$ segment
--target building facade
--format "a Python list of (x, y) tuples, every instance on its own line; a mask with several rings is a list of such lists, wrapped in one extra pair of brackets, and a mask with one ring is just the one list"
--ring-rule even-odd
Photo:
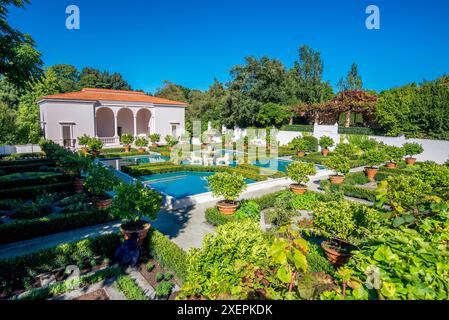
[(78, 138), (84, 134), (101, 139), (105, 146), (120, 146), (120, 136), (124, 134), (131, 134), (135, 137), (147, 137), (151, 134), (156, 133), (161, 135), (161, 143), (165, 142), (163, 137), (170, 135), (179, 138), (185, 129), (185, 103), (146, 95), (143, 92), (85, 88), (79, 92), (75, 92), (45, 96), (39, 100), (41, 125), (45, 138), (51, 140), (68, 147), (78, 147)]

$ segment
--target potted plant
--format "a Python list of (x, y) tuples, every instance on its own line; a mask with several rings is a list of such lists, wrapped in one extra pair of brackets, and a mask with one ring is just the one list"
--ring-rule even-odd
[(215, 197), (222, 197), (226, 200), (219, 201), (217, 204), (219, 211), (223, 214), (229, 215), (234, 214), (238, 207), (238, 203), (236, 201), (241, 193), (246, 189), (246, 185), (244, 179), (241, 175), (228, 173), (229, 172), (219, 172), (207, 178), (209, 187)]
[(369, 180), (371, 181), (375, 181), (375, 177), (379, 169), (378, 170), (378, 165), (379, 165), (386, 160), (386, 154), (382, 150), (376, 149), (372, 149), (365, 152), (362, 158), (368, 165), (365, 169), (365, 173)]
[(67, 153), (60, 157), (58, 161), (59, 165), (63, 168), (64, 172), (66, 172), (74, 175), (73, 184), (75, 193), (82, 193), (84, 190), (84, 179), (86, 171), (90, 163), (89, 159), (76, 153), (73, 153), (67, 150)]
[(290, 179), (297, 183), (290, 184), (290, 188), (294, 193), (302, 195), (306, 192), (307, 188), (306, 184), (309, 180), (309, 176), (315, 175), (317, 171), (313, 163), (293, 162), (287, 166), (287, 174)]
[(348, 241), (357, 229), (357, 224), (354, 212), (355, 210), (352, 204), (345, 201), (331, 201), (316, 207), (314, 212), (313, 229), (327, 238), (321, 244), (322, 247), (329, 261), (336, 266), (340, 266), (346, 263), (351, 256), (351, 252), (355, 247)]
[(152, 147), (157, 148), (158, 146), (159, 141), (160, 143), (160, 136), (161, 138), (160, 134), (154, 133), (150, 135), (149, 138), (152, 143)]
[(329, 177), (329, 181), (333, 184), (341, 184), (344, 182), (345, 178), (345, 174), (349, 172), (350, 169), (349, 158), (346, 157), (338, 154), (334, 154), (334, 155), (328, 158), (324, 163), (324, 165), (334, 170), (336, 174)]
[(397, 163), (402, 160), (405, 155), (405, 151), (404, 148), (393, 146), (385, 145), (383, 148), (383, 152), (384, 152), (388, 161), (386, 165), (387, 168), (392, 169), (396, 168), (397, 167)]
[(165, 136), (165, 140), (168, 147), (168, 150), (171, 151), (172, 151), (174, 146), (178, 143), (178, 140), (174, 137), (170, 135), (166, 135), (168, 136)]
[(89, 152), (94, 156), (98, 156), (99, 155), (101, 150), (103, 147), (103, 142), (98, 138), (90, 138), (87, 145), (88, 147)]
[(81, 148), (81, 152), (84, 154), (87, 154), (88, 152), (88, 148), (87, 146), (91, 137), (85, 134), (82, 136), (78, 137), (78, 143), (84, 147)]
[(295, 137), (290, 143), (291, 147), (296, 151), (298, 157), (304, 157), (305, 155), (306, 150), (307, 150), (309, 145), (307, 141), (302, 138), (298, 137)]
[(409, 157), (406, 158), (406, 164), (409, 165), (413, 165), (415, 164), (417, 159), (413, 157), (413, 156), (421, 154), (424, 151), (423, 146), (417, 143), (406, 143), (403, 145), (404, 151), (405, 149), (405, 154), (409, 156)]
[(334, 144), (334, 140), (331, 138), (327, 136), (322, 136), (319, 140), (319, 144), (322, 150), (321, 151), (323, 156), (326, 157), (328, 156), (329, 152), (329, 147), (332, 147)]
[(138, 149), (138, 153), (144, 153), (145, 151), (144, 147), (148, 146), (148, 140), (146, 138), (142, 137), (137, 137), (139, 138), (136, 138), (135, 142), (134, 142), (137, 147), (139, 147)]
[(112, 190), (115, 183), (118, 183), (118, 180), (111, 170), (100, 164), (96, 164), (89, 167), (87, 178), (86, 176), (84, 183), (84, 186), (88, 193), (91, 195), (94, 206), (100, 209), (109, 207), (112, 203), (112, 198), (106, 193), (111, 190)]
[(132, 134), (126, 133), (128, 134), (123, 134), (120, 138), (120, 142), (125, 145), (124, 146), (125, 152), (130, 152), (131, 146), (131, 145), (134, 141), (134, 138)]
[(142, 218), (146, 217), (151, 220), (155, 220), (162, 204), (162, 196), (156, 191), (143, 186), (139, 181), (135, 184), (120, 183), (114, 190), (115, 192), (115, 197), (113, 198), (111, 210), (115, 217), (125, 220), (120, 228), (121, 232), (126, 240), (131, 238), (132, 234), (136, 233), (138, 237), (138, 241), (139, 245), (142, 245), (147, 235), (151, 225)]

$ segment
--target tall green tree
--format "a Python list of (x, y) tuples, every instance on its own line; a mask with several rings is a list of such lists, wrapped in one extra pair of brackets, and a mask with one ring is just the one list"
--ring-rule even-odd
[(17, 141), (16, 130), (16, 111), (7, 106), (4, 102), (0, 101), (0, 145), (5, 144), (13, 144)]
[(345, 78), (341, 78), (338, 83), (337, 86), (338, 86), (340, 91), (344, 91), (351, 90), (353, 91), (358, 90), (362, 90), (363, 86), (363, 82), (358, 70), (358, 67), (356, 63), (353, 63), (348, 73)]
[(37, 143), (42, 135), (41, 130), (39, 105), (38, 107), (37, 101), (42, 97), (48, 95), (59, 93), (61, 92), (61, 88), (58, 79), (53, 71), (48, 70), (41, 79), (32, 83), (30, 89), (21, 97), (18, 112), (17, 121), (18, 143)]
[(77, 68), (72, 65), (64, 64), (59, 64), (52, 66), (48, 69), (53, 72), (58, 80), (61, 88), (61, 93), (72, 92), (77, 91), (82, 88), (80, 88), (80, 73)]
[(10, 110), (17, 110), (21, 92), (17, 87), (5, 78), (1, 78), (3, 79), (0, 79), (0, 103), (2, 103)]
[(188, 102), (189, 100), (189, 94), (190, 90), (189, 89), (177, 84), (171, 82), (167, 80), (163, 80), (163, 85), (162, 87), (157, 89), (155, 96), (171, 100), (183, 102)]
[(111, 74), (107, 71), (101, 71), (97, 69), (87, 67), (82, 69), (79, 78), (79, 88), (87, 88), (85, 87), (93, 88), (97, 88), (119, 90), (132, 90), (131, 87), (121, 74), (117, 73), (113, 73)]
[(7, 19), (9, 6), (14, 6), (19, 8), (23, 8), (30, 2), (27, 0), (0, 0), (0, 75), (8, 78), (12, 83), (18, 87), (23, 88), (27, 85), (28, 81), (38, 78), (42, 73), (41, 67), (43, 63), (41, 59), (41, 54), (36, 50), (34, 42), (30, 35), (23, 33), (9, 25)]

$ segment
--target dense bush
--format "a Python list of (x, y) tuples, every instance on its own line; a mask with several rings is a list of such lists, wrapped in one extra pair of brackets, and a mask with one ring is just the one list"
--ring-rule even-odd
[(23, 220), (17, 220), (10, 223), (0, 225), (0, 244), (10, 243), (24, 240), (47, 235), (74, 229), (108, 222), (113, 220), (113, 217), (107, 212), (92, 209), (87, 211), (81, 212), (61, 214), (56, 214), (40, 218)]
[(338, 131), (339, 134), (359, 135), (375, 135), (380, 136), (385, 135), (384, 131), (380, 129), (376, 129), (364, 127), (351, 127), (347, 128), (342, 126), (339, 126)]
[(214, 197), (223, 197), (226, 201), (231, 202), (235, 202), (242, 192), (246, 189), (246, 185), (243, 176), (238, 175), (225, 172), (220, 172), (208, 177), (207, 176), (208, 185)]
[(311, 152), (317, 152), (318, 150), (319, 141), (318, 140), (316, 137), (309, 135), (307, 135), (303, 137), (303, 140), (306, 141), (307, 145), (307, 147), (306, 151)]
[(117, 279), (116, 283), (118, 288), (125, 296), (127, 300), (148, 300), (148, 298), (143, 291), (130, 276), (126, 275), (120, 275)]
[(46, 185), (54, 183), (67, 182), (71, 181), (72, 176), (68, 175), (64, 175), (60, 173), (46, 172), (20, 172), (22, 173), (17, 173), (6, 175), (0, 177), (0, 190), (5, 189), (26, 187), (31, 186)]
[(304, 132), (308, 132), (312, 133), (314, 129), (314, 126), (312, 125), (286, 125), (281, 127), (281, 130), (288, 131), (295, 131)]
[(188, 261), (186, 252), (171, 241), (164, 235), (158, 231), (153, 229), (150, 229), (148, 245), (151, 256), (158, 261), (160, 265), (168, 269), (176, 274), (180, 281), (184, 281), (187, 277), (188, 273), (187, 266)]
[(370, 201), (375, 201), (377, 193), (376, 190), (372, 190), (364, 187), (360, 187), (355, 185), (344, 184), (340, 185), (332, 185), (328, 180), (322, 180), (320, 183), (320, 187), (325, 190), (328, 190), (333, 193), (337, 193), (342, 192), (346, 196), (355, 198), (364, 199)]
[(309, 176), (314, 176), (317, 172), (315, 167), (313, 163), (300, 162), (293, 162), (288, 165), (287, 170), (287, 174), (289, 178), (298, 184), (302, 184), (306, 183), (310, 180)]
[(42, 185), (13, 188), (12, 189), (0, 190), (0, 199), (16, 198), (21, 199), (28, 199), (33, 198), (41, 194), (54, 192), (58, 192), (69, 191), (73, 189), (73, 186), (70, 180), (66, 182), (61, 182)]
[(406, 143), (403, 145), (404, 151), (405, 149), (405, 154), (411, 157), (421, 154), (424, 151), (423, 146), (417, 143)]

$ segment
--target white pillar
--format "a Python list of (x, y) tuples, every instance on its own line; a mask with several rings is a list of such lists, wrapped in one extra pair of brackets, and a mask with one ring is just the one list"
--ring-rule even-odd
[(118, 137), (118, 117), (117, 113), (114, 113), (114, 137)]
[(136, 115), (132, 115), (134, 116), (134, 137), (137, 137), (137, 117)]

